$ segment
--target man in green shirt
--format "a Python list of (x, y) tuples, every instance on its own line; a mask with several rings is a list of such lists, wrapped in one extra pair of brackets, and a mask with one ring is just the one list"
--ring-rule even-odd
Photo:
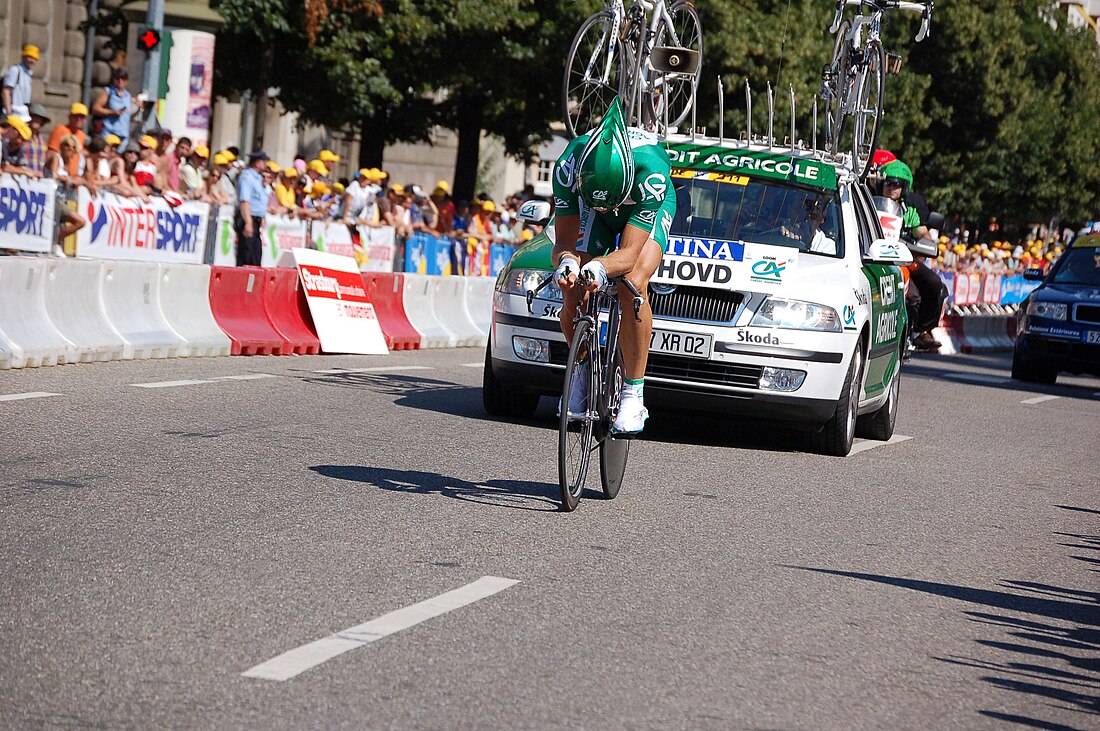
[[(572, 140), (556, 163), (553, 179), (555, 203), (555, 244), (552, 255), (564, 302), (559, 321), (567, 342), (573, 337), (573, 320), (583, 293), (577, 278), (584, 274), (588, 292), (607, 286), (609, 277), (625, 276), (643, 296), (665, 250), (676, 207), (669, 157), (654, 135), (638, 129), (625, 127), (621, 103), (616, 97), (599, 127)], [(638, 313), (639, 320), (626, 316), (621, 322), (621, 345), (627, 371), (613, 432), (624, 434), (640, 433), (648, 416), (643, 399), (643, 384), (652, 329), (652, 312), (647, 300)], [(588, 386), (585, 382), (568, 404), (571, 412), (584, 412)], [(633, 295), (621, 284), (617, 290), (624, 312), (633, 312)]]

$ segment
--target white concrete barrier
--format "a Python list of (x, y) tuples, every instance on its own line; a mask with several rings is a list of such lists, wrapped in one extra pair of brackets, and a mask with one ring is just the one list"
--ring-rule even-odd
[(465, 277), (466, 283), (464, 302), (467, 315), (481, 334), (487, 338), (491, 326), (493, 293), (495, 277)]
[(230, 339), (218, 325), (212, 313), (209, 296), (211, 266), (190, 264), (160, 264), (159, 296), (161, 312), (170, 327), (186, 341), (177, 354), (182, 357), (230, 356), (232, 344)]
[(125, 348), (125, 341), (109, 322), (102, 301), (102, 263), (94, 260), (62, 259), (49, 259), (46, 265), (45, 307), (50, 318), (62, 335), (76, 346), (78, 362), (108, 361), (122, 359)]
[(110, 322), (121, 335), (126, 345), (123, 354), (123, 359), (138, 359), (175, 357), (185, 342), (167, 323), (161, 311), (159, 299), (159, 266), (155, 263), (116, 261), (108, 261), (103, 263), (103, 278), (102, 287), (104, 307)]
[(47, 313), (45, 302), (47, 258), (13, 256), (0, 258), (0, 341), (11, 354), (10, 367), (14, 368), (48, 366), (78, 360), (79, 350), (58, 331)]
[(404, 273), (403, 305), (406, 315), (413, 326), (422, 335), (421, 348), (455, 347), (457, 341), (455, 337), (436, 317), (432, 300), (436, 281), (439, 277), (434, 276)]
[(466, 278), (459, 276), (436, 276), (432, 292), (432, 305), (437, 320), (453, 335), (455, 347), (467, 347), (485, 344), (485, 336), (468, 315), (465, 302)]

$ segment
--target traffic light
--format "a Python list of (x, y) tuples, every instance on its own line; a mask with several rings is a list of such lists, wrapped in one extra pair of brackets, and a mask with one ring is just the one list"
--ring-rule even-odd
[(152, 52), (159, 46), (161, 37), (160, 31), (152, 28), (147, 27), (140, 31), (137, 38), (137, 42), (138, 48), (146, 52)]

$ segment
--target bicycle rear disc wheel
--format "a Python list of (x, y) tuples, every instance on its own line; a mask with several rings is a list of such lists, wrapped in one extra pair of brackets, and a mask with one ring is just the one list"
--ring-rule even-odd
[(610, 427), (618, 412), (619, 398), (626, 379), (625, 366), (621, 350), (617, 349), (614, 368), (610, 370), (607, 393), (602, 395), (600, 407), (601, 424), (606, 423), (607, 431), (599, 444), (601, 485), (606, 498), (611, 499), (615, 498), (621, 486), (625, 472), (630, 444), (630, 439), (614, 439), (610, 434)]
[(841, 133), (843, 128), (845, 103), (849, 88), (848, 73), (848, 52), (847, 35), (850, 29), (851, 22), (845, 18), (836, 31), (833, 53), (829, 67), (829, 80), (825, 83), (826, 99), (826, 139), (829, 152), (834, 155), (839, 154)]
[(667, 103), (668, 125), (679, 127), (690, 115), (698, 87), (704, 50), (702, 24), (694, 5), (687, 0), (679, 0), (671, 5), (668, 10), (677, 38), (670, 38), (664, 24), (660, 23), (654, 44), (655, 47), (672, 45), (698, 52), (700, 60), (700, 68), (693, 74), (667, 74), (650, 71), (651, 79), (647, 92), (650, 98), (646, 100), (646, 110), (652, 113), (656, 124), (662, 123)]
[(603, 79), (609, 57), (613, 15), (604, 11), (590, 16), (581, 26), (575, 36), (566, 59), (563, 86), (563, 111), (565, 124), (572, 138), (598, 126), (617, 92), (622, 61), (621, 43), (617, 45), (616, 56), (612, 60), (606, 83)]
[(864, 180), (869, 172), (877, 145), (883, 111), (886, 70), (885, 65), (886, 61), (884, 49), (879, 41), (872, 41), (868, 46), (866, 52), (867, 65), (860, 80), (853, 108), (852, 168), (859, 180)]
[[(594, 421), (587, 415), (595, 409), (586, 409), (585, 414), (570, 414), (569, 405), (573, 390), (578, 387), (579, 370), (588, 369), (589, 397), (586, 401), (586, 406), (590, 403), (593, 389), (598, 388), (594, 371), (597, 351), (593, 349), (592, 324), (586, 320), (581, 320), (576, 327), (566, 363), (561, 412), (559, 419), (559, 447), (558, 452), (559, 484), (562, 508), (568, 512), (576, 508), (584, 488), (594, 441), (593, 429)], [(579, 360), (583, 352), (589, 355), (583, 363)]]

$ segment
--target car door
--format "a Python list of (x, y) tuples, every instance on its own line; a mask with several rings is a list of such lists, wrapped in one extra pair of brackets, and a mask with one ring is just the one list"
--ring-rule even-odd
[[(905, 328), (904, 282), (901, 270), (894, 265), (863, 264), (862, 271), (870, 286), (870, 345), (868, 353), (867, 375), (865, 379), (865, 397), (873, 397), (882, 393), (889, 384), (895, 371), (900, 365), (900, 344)], [(866, 187), (861, 184), (854, 184), (852, 198), (855, 205), (860, 238), (860, 252), (866, 252), (873, 241), (883, 236), (878, 218)]]

